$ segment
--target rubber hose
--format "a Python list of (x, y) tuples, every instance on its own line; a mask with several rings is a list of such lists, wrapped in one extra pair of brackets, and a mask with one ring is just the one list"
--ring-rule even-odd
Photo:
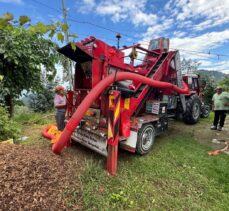
[(67, 124), (61, 135), (59, 139), (56, 143), (54, 143), (52, 147), (52, 151), (57, 154), (60, 154), (64, 147), (68, 145), (70, 140), (70, 138), (75, 129), (78, 125), (86, 112), (91, 105), (100, 95), (107, 87), (116, 81), (131, 80), (137, 81), (150, 86), (157, 88), (172, 90), (178, 93), (183, 94), (187, 94), (189, 93), (189, 89), (185, 82), (182, 81), (183, 85), (184, 88), (182, 89), (173, 84), (166, 82), (157, 81), (138, 74), (126, 72), (119, 72), (116, 74), (112, 74), (100, 81), (89, 93), (78, 107), (73, 115)]

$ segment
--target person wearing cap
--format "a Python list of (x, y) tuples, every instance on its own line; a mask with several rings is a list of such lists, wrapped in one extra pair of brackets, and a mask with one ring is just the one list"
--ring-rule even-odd
[(57, 126), (59, 131), (63, 131), (65, 126), (64, 119), (65, 121), (66, 104), (66, 98), (63, 86), (58, 85), (58, 86), (55, 87), (55, 94), (56, 92), (54, 99), (54, 105), (57, 110), (56, 117)]
[(221, 131), (224, 126), (224, 124), (227, 112), (229, 109), (229, 93), (223, 91), (222, 87), (218, 86), (216, 89), (216, 93), (214, 94), (212, 99), (213, 103), (214, 117), (213, 125), (211, 127), (212, 130), (217, 130)]

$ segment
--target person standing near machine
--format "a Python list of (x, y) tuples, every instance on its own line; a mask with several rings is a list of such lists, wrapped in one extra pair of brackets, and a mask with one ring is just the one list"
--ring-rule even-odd
[(227, 112), (229, 109), (229, 93), (223, 91), (222, 87), (218, 86), (216, 89), (216, 93), (214, 94), (212, 99), (213, 103), (213, 109), (215, 114), (214, 117), (213, 125), (211, 127), (212, 130), (217, 130), (221, 131), (224, 126), (224, 124)]
[(57, 126), (59, 131), (63, 131), (65, 126), (64, 119), (65, 121), (66, 104), (66, 98), (64, 90), (64, 87), (60, 85), (59, 85), (55, 87), (55, 94), (56, 92), (54, 99), (54, 105), (57, 110), (56, 117), (55, 115), (56, 119)]

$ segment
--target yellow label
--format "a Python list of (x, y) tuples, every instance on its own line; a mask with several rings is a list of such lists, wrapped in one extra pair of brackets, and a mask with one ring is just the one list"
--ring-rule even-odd
[(109, 108), (113, 108), (114, 106), (114, 102), (115, 96), (114, 95), (110, 95), (109, 98)]
[(126, 98), (124, 101), (124, 109), (125, 109), (129, 110), (130, 104), (130, 98)]
[(108, 124), (108, 139), (113, 138), (112, 127), (111, 129), (110, 121)]

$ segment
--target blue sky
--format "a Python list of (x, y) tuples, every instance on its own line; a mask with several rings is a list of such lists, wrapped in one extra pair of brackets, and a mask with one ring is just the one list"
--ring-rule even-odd
[[(70, 31), (79, 34), (77, 40), (83, 39), (88, 35), (92, 35), (105, 41), (112, 45), (116, 44), (114, 32), (96, 27), (97, 25), (122, 33), (121, 45), (130, 45), (138, 42), (146, 46), (149, 40), (161, 36), (170, 38), (171, 43), (170, 48), (180, 49), (182, 57), (196, 59), (201, 63), (201, 67), (211, 70), (217, 70), (229, 74), (229, 0), (148, 0), (65, 0), (66, 7), (68, 8), (69, 17)], [(55, 0), (51, 1), (45, 0), (0, 0), (0, 14), (7, 12), (13, 13), (16, 17), (22, 15), (28, 15), (34, 22), (41, 21), (47, 23), (52, 20), (62, 20), (61, 7), (61, 0)], [(87, 24), (84, 22), (91, 23), (93, 24)]]

